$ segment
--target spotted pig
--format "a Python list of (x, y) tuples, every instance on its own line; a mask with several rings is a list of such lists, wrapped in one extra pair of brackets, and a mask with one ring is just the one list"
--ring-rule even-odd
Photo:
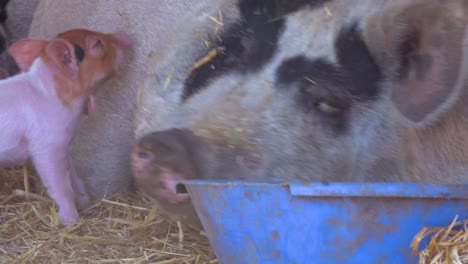
[(168, 212), (190, 219), (190, 200), (188, 195), (175, 193), (176, 182), (186, 179), (216, 179), (282, 181), (311, 181), (468, 183), (468, 130), (466, 37), (468, 13), (467, 1), (367, 1), (298, 1), (238, 0), (202, 6), (180, 21), (169, 41), (161, 49), (155, 70), (158, 78), (142, 89), (141, 104), (136, 116), (136, 143), (131, 157), (135, 181), (141, 191), (154, 199)]
[(351, 2), (343, 0), (171, 0), (106, 1), (40, 0), (31, 26), (30, 37), (49, 38), (72, 27), (83, 27), (110, 33), (118, 28), (127, 31), (135, 41), (130, 63), (120, 80), (108, 83), (97, 95), (97, 104), (104, 106), (102, 111), (80, 124), (73, 149), (77, 171), (84, 179), (92, 195), (101, 196), (128, 190), (133, 178), (140, 190), (156, 200), (165, 208), (181, 216), (193, 214), (187, 194), (175, 194), (174, 184), (182, 179), (206, 179), (328, 181), (342, 181), (466, 183), (468, 164), (468, 109), (466, 105), (466, 48), (467, 3), (461, 0), (356, 0)]

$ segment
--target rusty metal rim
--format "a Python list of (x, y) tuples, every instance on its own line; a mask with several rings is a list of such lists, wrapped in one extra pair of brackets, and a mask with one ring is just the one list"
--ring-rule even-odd
[(412, 198), (443, 199), (468, 199), (468, 184), (438, 184), (416, 183), (395, 183), (347, 182), (335, 182), (331, 183), (315, 182), (306, 183), (292, 182), (274, 182), (252, 181), (213, 180), (212, 180), (187, 180), (179, 183), (189, 189), (191, 185), (222, 189), (226, 188), (259, 187), (288, 188), (292, 196), (323, 197), (365, 197)]

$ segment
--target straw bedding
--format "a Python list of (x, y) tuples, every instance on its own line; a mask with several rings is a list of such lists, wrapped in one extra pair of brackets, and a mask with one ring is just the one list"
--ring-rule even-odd
[(179, 245), (179, 231), (176, 223), (171, 222), (160, 216), (157, 212), (145, 198), (135, 193), (121, 194), (93, 202), (90, 208), (80, 211), (82, 221), (67, 228), (59, 225), (56, 205), (44, 192), (36, 193), (30, 190), (32, 183), (37, 182), (37, 177), (22, 167), (0, 170), (0, 263), (160, 263), (218, 263), (204, 233), (183, 225), (184, 235), (182, 245)]
[[(218, 263), (205, 233), (187, 226), (183, 226), (184, 237), (181, 246), (179, 242), (179, 229), (176, 223), (167, 220), (159, 215), (148, 200), (136, 193), (121, 194), (98, 201), (94, 201), (91, 207), (80, 211), (81, 222), (67, 228), (59, 225), (56, 205), (43, 190), (39, 193), (32, 191), (30, 182), (39, 184), (38, 177), (32, 171), (25, 166), (5, 169), (0, 169), (0, 264), (5, 263), (13, 264), (20, 263), (157, 263), (161, 264), (182, 263)], [(201, 60), (195, 63), (194, 67), (202, 66), (221, 52), (217, 49), (215, 54), (209, 54)], [(216, 23), (215, 32), (222, 26), (222, 13), (217, 17), (209, 17)], [(137, 106), (141, 107), (141, 90), (140, 86)], [(169, 86), (172, 76), (166, 80), (165, 89)]]
[[(183, 225), (184, 234), (183, 245), (179, 245), (179, 232), (176, 224), (161, 217), (148, 200), (136, 193), (121, 194), (93, 202), (92, 206), (81, 211), (82, 221), (69, 227), (64, 227), (58, 224), (57, 208), (50, 198), (42, 191), (38, 194), (29, 188), (39, 181), (36, 176), (23, 166), (0, 170), (0, 263), (18, 264), (23, 263), (156, 263), (161, 264), (184, 263), (218, 263), (206, 236), (203, 232)], [(457, 222), (457, 216), (450, 226), (443, 228), (424, 227), (415, 237), (411, 245), (414, 252), (420, 259), (419, 264), (457, 264), (468, 263), (468, 220)], [(421, 240), (431, 235), (430, 245), (418, 252)]]
[[(420, 257), (419, 264), (461, 264), (468, 263), (468, 220), (461, 221), (457, 222), (458, 216), (456, 216), (453, 221), (448, 227), (442, 228), (435, 228), (425, 227), (416, 235), (411, 246), (414, 252)], [(429, 236), (431, 236), (429, 244), (426, 248), (419, 252), (418, 251), (420, 241)]]

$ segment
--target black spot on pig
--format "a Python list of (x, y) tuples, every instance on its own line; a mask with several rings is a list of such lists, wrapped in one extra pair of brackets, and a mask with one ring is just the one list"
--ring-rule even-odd
[(9, 0), (0, 0), (0, 23), (3, 24), (5, 23), (8, 17), (8, 16), (7, 12), (6, 7), (9, 2)]
[(313, 111), (317, 112), (324, 122), (338, 132), (344, 132), (348, 124), (347, 119), (348, 111), (352, 104), (353, 100), (363, 101), (372, 99), (378, 94), (381, 77), (380, 71), (363, 40), (360, 33), (355, 24), (344, 28), (339, 33), (335, 45), (338, 63), (334, 64), (322, 58), (309, 59), (301, 55), (285, 60), (277, 70), (277, 87), (298, 89), (296, 102), (306, 112)]
[(7, 11), (6, 9), (7, 5), (9, 2), (9, 0), (0, 0), (0, 26), (4, 28), (0, 37), (0, 53), (5, 51), (6, 50), (8, 46), (6, 32), (5, 27), (5, 23), (8, 17)]
[(352, 100), (348, 91), (349, 82), (349, 77), (343, 69), (322, 59), (311, 60), (299, 55), (283, 62), (277, 71), (277, 86), (289, 89), (299, 89), (296, 93), (296, 101), (301, 109), (307, 113), (313, 111), (317, 113), (321, 121), (325, 123), (328, 127), (332, 128), (337, 132), (343, 132), (347, 126), (346, 123), (347, 112)]
[(324, 3), (329, 2), (329, 0), (244, 0), (238, 5), (243, 13), (247, 13), (249, 11), (268, 10), (268, 12), (272, 18), (283, 16), (296, 11), (303, 8), (310, 7), (314, 8), (319, 7)]
[(240, 21), (231, 26), (220, 36), (221, 40), (215, 46), (224, 50), (207, 63), (192, 72), (186, 81), (182, 96), (183, 102), (198, 92), (212, 80), (217, 77), (230, 71), (247, 72), (254, 72), (259, 70), (270, 60), (277, 48), (278, 40), (284, 25), (284, 20), (283, 16), (306, 6), (320, 6), (325, 0), (294, 0), (290, 1), (284, 0), (241, 0), (238, 5), (241, 15)]
[(5, 52), (7, 48), (8, 44), (7, 45), (7, 41), (4, 36), (0, 36), (0, 53)]
[(231, 27), (222, 37), (222, 41), (216, 45), (225, 49), (207, 63), (191, 72), (189, 77), (185, 81), (182, 97), (183, 102), (184, 101), (201, 90), (208, 82), (222, 74), (232, 69), (237, 65), (238, 65), (242, 55), (245, 51), (245, 48), (242, 44), (242, 40), (241, 36), (243, 33), (241, 28)]
[(4, 79), (10, 76), (12, 76), (20, 72), (20, 70), (12, 56), (7, 52), (8, 46), (10, 45), (9, 38), (9, 32), (7, 28), (5, 23), (8, 18), (7, 7), (10, 0), (0, 0), (0, 79)]
[(367, 100), (372, 99), (379, 93), (379, 82), (381, 81), (382, 77), (381, 71), (373, 58), (367, 46), (363, 40), (361, 31), (358, 28), (356, 23), (354, 23), (349, 26), (346, 26), (341, 29), (337, 37), (335, 44), (335, 48), (339, 65), (348, 76), (348, 78), (351, 82), (349, 93), (357, 100)]

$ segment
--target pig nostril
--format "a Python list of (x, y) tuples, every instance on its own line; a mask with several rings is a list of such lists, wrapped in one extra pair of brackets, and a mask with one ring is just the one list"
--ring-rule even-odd
[(176, 188), (176, 190), (175, 190), (177, 194), (184, 194), (188, 193), (188, 192), (185, 185), (180, 183), (175, 186)]

